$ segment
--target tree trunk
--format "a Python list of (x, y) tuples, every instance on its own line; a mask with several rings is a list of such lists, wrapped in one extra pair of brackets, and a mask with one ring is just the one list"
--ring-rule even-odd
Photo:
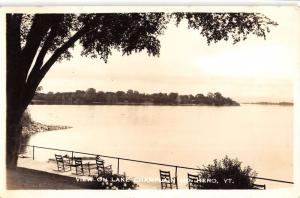
[[(18, 155), (20, 144), (20, 139), (22, 131), (21, 120), (23, 114), (30, 102), (34, 94), (33, 94), (31, 98), (26, 95), (32, 92), (34, 93), (37, 87), (38, 86), (33, 86), (27, 89), (28, 93), (24, 92), (25, 82), (19, 79), (23, 74), (17, 61), (11, 57), (7, 55), (7, 83), (6, 92), (7, 96), (6, 125), (6, 162), (7, 168), (15, 168), (17, 164)], [(29, 102), (24, 102), (24, 97), (27, 96)]]
[(21, 119), (22, 115), (20, 111), (9, 110), (8, 106), (7, 112), (6, 131), (7, 129), (6, 140), (6, 164), (7, 168), (12, 169), (16, 168), (17, 164), (18, 155), (19, 149), (20, 138), (22, 130), (21, 123)]
[(55, 15), (55, 18), (52, 14), (46, 15), (35, 15), (31, 28), (27, 36), (25, 48), (21, 49), (20, 40), (20, 26), (22, 18), (22, 14), (7, 14), (6, 19), (6, 25), (7, 29), (6, 36), (6, 58), (7, 62), (6, 69), (6, 88), (7, 98), (6, 143), (6, 162), (7, 168), (15, 168), (17, 164), (18, 154), (20, 145), (21, 129), (22, 131), (21, 122), (22, 115), (32, 99), (39, 84), (49, 70), (59, 57), (83, 35), (89, 31), (88, 27), (83, 28), (77, 32), (65, 43), (61, 47), (57, 48), (53, 54), (42, 67), (43, 61), (53, 39), (57, 34), (55, 29), (51, 31), (43, 46), (37, 59), (38, 59), (29, 75), (28, 73), (35, 56), (41, 44), (42, 40), (52, 26), (58, 23), (62, 19), (62, 15)]
[(17, 162), (21, 132), (22, 127), (21, 126), (21, 121), (22, 115), (26, 107), (22, 106), (22, 92), (24, 84), (21, 80), (20, 76), (22, 75), (20, 67), (17, 67), (18, 63), (15, 59), (8, 55), (7, 58), (7, 84), (6, 91), (7, 101), (6, 106), (7, 104), (6, 115), (6, 162), (7, 168), (16, 168)]
[(15, 168), (17, 164), (18, 153), (19, 147), (19, 141), (21, 133), (21, 120), (22, 114), (21, 101), (22, 91), (24, 84), (24, 74), (23, 69), (21, 64), (20, 66), (20, 31), (21, 15), (17, 14), (16, 15), (8, 14), (6, 17), (6, 25), (7, 29), (6, 36), (6, 58), (7, 62), (6, 69), (6, 93), (7, 99), (6, 107), (7, 105), (6, 114), (6, 164), (7, 168)]

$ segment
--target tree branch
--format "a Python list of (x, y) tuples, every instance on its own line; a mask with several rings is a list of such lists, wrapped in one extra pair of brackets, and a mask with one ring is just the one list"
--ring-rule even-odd
[(43, 14), (36, 14), (33, 21), (32, 25), (26, 39), (26, 44), (21, 53), (22, 61), (22, 66), (24, 70), (25, 80), (27, 76), (27, 75), (32, 63), (35, 56), (38, 50), (43, 39), (48, 32), (52, 25), (58, 22), (60, 18), (60, 16), (59, 15)]
[(73, 35), (68, 41), (59, 48), (55, 50), (53, 54), (49, 59), (40, 69), (30, 73), (29, 77), (28, 77), (25, 89), (25, 94), (23, 100), (23, 107), (26, 108), (28, 104), (29, 104), (35, 93), (35, 91), (39, 84), (51, 67), (66, 50), (70, 47), (79, 39), (90, 30), (86, 27), (84, 27)]
[(43, 45), (43, 46), (40, 51), (33, 67), (33, 68), (30, 73), (28, 77), (29, 79), (30, 77), (31, 76), (39, 73), (41, 68), (43, 64), (44, 58), (48, 51), (53, 41), (53, 40), (57, 34), (57, 25), (53, 25), (51, 28), (51, 30)]
[(51, 67), (65, 51), (70, 47), (81, 37), (85, 34), (89, 32), (87, 27), (84, 27), (72, 36), (66, 43), (56, 50), (55, 51), (53, 54), (43, 66), (41, 69), (41, 77), (42, 79), (47, 72), (48, 72)]
[(55, 25), (51, 27), (51, 31), (50, 31), (49, 35), (45, 41), (43, 46), (39, 53), (38, 58), (37, 56), (36, 62), (34, 66), (34, 67), (38, 67), (40, 68), (42, 67), (44, 58), (48, 51), (53, 41), (53, 40), (57, 34), (57, 25)]

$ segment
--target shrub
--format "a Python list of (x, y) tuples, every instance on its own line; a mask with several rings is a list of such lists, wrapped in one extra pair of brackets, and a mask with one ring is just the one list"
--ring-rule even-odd
[[(252, 189), (255, 181), (254, 177), (258, 174), (249, 166), (242, 168), (241, 165), (242, 163), (237, 159), (230, 159), (226, 154), (226, 157), (219, 161), (215, 159), (212, 164), (204, 167), (207, 171), (201, 171), (200, 174), (200, 184), (199, 188), (202, 189)], [(207, 182), (211, 180), (210, 179), (218, 182)], [(201, 182), (202, 181), (207, 181), (205, 182)]]
[(26, 153), (26, 149), (28, 149), (24, 145), (28, 143), (30, 138), (30, 134), (28, 133), (24, 133), (24, 131), (23, 131), (25, 127), (28, 128), (29, 128), (32, 123), (33, 122), (30, 114), (28, 110), (26, 110), (23, 114), (21, 120), (22, 134), (21, 132), (20, 141), (19, 154), (23, 154)]
[(32, 119), (30, 114), (28, 110), (26, 110), (23, 114), (22, 118), (21, 119), (21, 123), (22, 127), (30, 127), (28, 126), (32, 123)]

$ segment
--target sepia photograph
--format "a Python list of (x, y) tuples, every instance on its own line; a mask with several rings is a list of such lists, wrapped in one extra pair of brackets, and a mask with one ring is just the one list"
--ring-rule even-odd
[(91, 190), (95, 191), (134, 190), (179, 191), (232, 190), (263, 191), (294, 188), (294, 93), (295, 73), (299, 72), (300, 15), (298, 7), (292, 6), (231, 7), (227, 8), (198, 6), (170, 8), (166, 6), (155, 8), (125, 6), (118, 9), (113, 7), (88, 9), (62, 7), (58, 8), (19, 8), (2, 10), (4, 28), (0, 31), (6, 48), (1, 50), (5, 58), (3, 69), (6, 79), (5, 95), (6, 101), (5, 166), (7, 190)]

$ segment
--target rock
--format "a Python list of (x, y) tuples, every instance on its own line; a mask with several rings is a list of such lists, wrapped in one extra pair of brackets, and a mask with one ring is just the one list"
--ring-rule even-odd
[(57, 130), (73, 128), (69, 126), (52, 125), (47, 125), (33, 121), (29, 126), (23, 127), (22, 128), (22, 134), (28, 135), (32, 135), (36, 133), (48, 131)]

